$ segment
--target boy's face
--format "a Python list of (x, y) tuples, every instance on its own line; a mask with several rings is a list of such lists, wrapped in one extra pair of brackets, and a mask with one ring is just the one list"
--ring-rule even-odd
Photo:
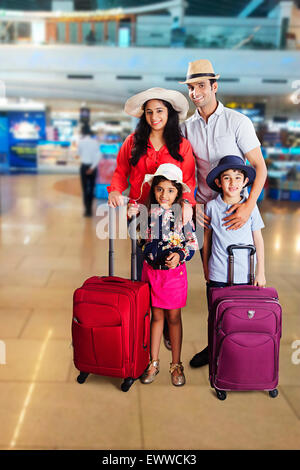
[(220, 174), (219, 178), (215, 178), (215, 182), (218, 187), (222, 188), (223, 195), (231, 197), (238, 196), (243, 188), (247, 184), (249, 180), (241, 171), (234, 169), (229, 169)]

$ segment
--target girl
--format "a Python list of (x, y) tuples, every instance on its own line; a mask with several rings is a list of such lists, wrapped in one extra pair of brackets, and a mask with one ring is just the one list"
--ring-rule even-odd
[[(173, 385), (180, 386), (185, 384), (184, 369), (181, 360), (182, 332), (181, 309), (186, 304), (187, 292), (187, 276), (185, 262), (191, 259), (197, 247), (197, 243), (191, 221), (183, 227), (180, 206), (183, 192), (190, 192), (189, 188), (182, 180), (182, 170), (174, 164), (161, 164), (154, 175), (146, 174), (144, 181), (148, 184), (152, 183), (149, 195), (147, 227), (140, 242), (144, 255), (144, 261), (142, 275), (142, 281), (149, 282), (151, 289), (152, 317), (151, 324), (151, 360), (147, 370), (140, 379), (142, 383), (147, 384), (152, 382), (159, 371), (159, 352), (165, 316), (168, 324), (172, 355), (172, 361), (170, 365), (171, 380)], [(129, 218), (138, 212), (138, 207), (129, 205), (128, 212)]]

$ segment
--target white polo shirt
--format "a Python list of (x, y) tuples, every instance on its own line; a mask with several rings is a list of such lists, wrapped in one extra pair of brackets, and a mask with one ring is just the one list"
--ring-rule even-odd
[(96, 169), (101, 159), (101, 153), (99, 149), (99, 143), (96, 138), (94, 138), (88, 135), (83, 137), (78, 144), (78, 154), (80, 158), (82, 164), (91, 165), (91, 169)]
[(218, 193), (209, 188), (206, 182), (206, 178), (211, 169), (215, 167), (221, 158), (227, 155), (234, 155), (239, 156), (245, 160), (244, 154), (261, 145), (256, 135), (254, 127), (250, 119), (241, 113), (226, 107), (219, 101), (217, 109), (208, 119), (207, 124), (197, 111), (191, 117), (181, 124), (181, 129), (184, 137), (188, 139), (192, 146), (196, 161), (197, 190), (196, 197), (196, 201), (204, 204), (217, 197)]

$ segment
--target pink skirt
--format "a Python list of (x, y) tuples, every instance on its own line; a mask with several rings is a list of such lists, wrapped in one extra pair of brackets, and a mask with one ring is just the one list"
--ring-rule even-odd
[(182, 308), (186, 305), (187, 295), (187, 272), (185, 263), (180, 265), (174, 269), (162, 270), (155, 270), (145, 261), (144, 261), (141, 280), (150, 284), (151, 290), (151, 306), (166, 309), (173, 309)]

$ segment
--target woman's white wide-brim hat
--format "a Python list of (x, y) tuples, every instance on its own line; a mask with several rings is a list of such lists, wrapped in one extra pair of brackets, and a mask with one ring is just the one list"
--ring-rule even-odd
[(189, 104), (187, 100), (183, 94), (175, 90), (171, 90), (157, 87), (143, 91), (131, 97), (126, 101), (124, 109), (125, 112), (130, 115), (138, 118), (141, 117), (144, 111), (143, 107), (144, 103), (148, 101), (153, 99), (164, 100), (171, 104), (174, 109), (179, 113), (179, 119), (183, 120), (186, 118), (189, 108)]
[(182, 188), (183, 192), (191, 192), (190, 188), (182, 181), (183, 177), (182, 171), (179, 167), (175, 165), (170, 163), (166, 163), (159, 166), (154, 174), (146, 174), (144, 178), (144, 183), (148, 183), (151, 185), (154, 177), (157, 176), (163, 176), (167, 179), (173, 181), (182, 185)]

